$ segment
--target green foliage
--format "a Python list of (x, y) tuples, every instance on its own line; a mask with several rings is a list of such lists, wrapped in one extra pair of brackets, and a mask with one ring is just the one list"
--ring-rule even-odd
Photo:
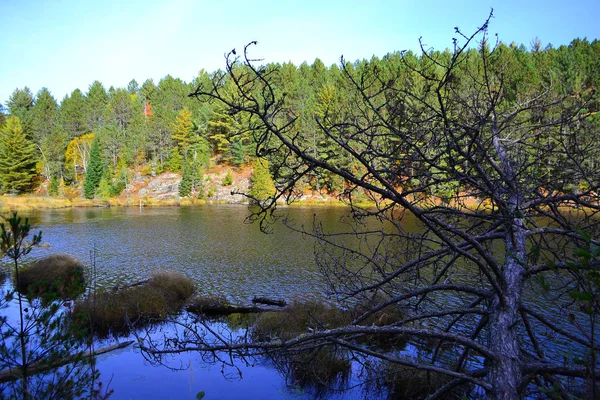
[(84, 196), (89, 199), (93, 199), (104, 173), (104, 165), (102, 159), (98, 140), (95, 139), (90, 149), (89, 160), (87, 166), (84, 187)]
[(183, 169), (183, 172), (181, 180), (179, 184), (179, 196), (186, 197), (190, 195), (192, 191), (193, 172), (192, 168), (193, 168), (191, 164), (187, 163)]
[(268, 168), (268, 161), (259, 159), (254, 164), (254, 170), (251, 176), (251, 184), (249, 194), (251, 197), (258, 201), (263, 201), (276, 193), (276, 189), (272, 178)]
[(0, 132), (0, 180), (2, 183), (2, 189), (6, 192), (22, 193), (32, 191), (36, 183), (37, 173), (36, 169), (37, 153), (34, 143), (27, 139), (23, 131), (20, 121), (18, 117), (10, 117)]
[(222, 184), (225, 186), (229, 186), (233, 184), (233, 175), (231, 169), (228, 169), (226, 174), (224, 178), (222, 180)]
[(56, 175), (52, 175), (50, 182), (48, 191), (49, 195), (55, 197), (58, 195), (59, 191), (59, 180)]
[(105, 174), (105, 176), (103, 176), (98, 185), (95, 196), (96, 197), (100, 199), (107, 199), (112, 196), (111, 195), (111, 186), (108, 178)]
[(183, 158), (181, 155), (179, 147), (178, 148), (177, 146), (172, 149), (171, 156), (169, 163), (169, 168), (172, 172), (176, 172), (177, 173), (181, 172), (183, 164)]

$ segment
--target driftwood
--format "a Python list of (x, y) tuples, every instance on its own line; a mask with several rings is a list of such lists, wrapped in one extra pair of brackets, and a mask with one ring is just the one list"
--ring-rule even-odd
[(284, 307), (287, 305), (286, 301), (281, 299), (280, 300), (276, 300), (264, 297), (255, 297), (252, 299), (252, 303), (259, 304), (269, 305), (273, 306)]
[[(60, 367), (64, 365), (79, 361), (87, 357), (92, 357), (107, 353), (115, 350), (127, 347), (134, 343), (134, 341), (127, 341), (108, 346), (107, 346), (92, 352), (84, 351), (59, 360), (49, 362), (46, 360), (39, 361), (28, 366), (27, 371), (29, 375), (33, 375), (37, 374)], [(7, 369), (0, 371), (0, 383), (3, 383), (20, 379), (22, 377), (20, 368), (14, 368), (12, 369)]]

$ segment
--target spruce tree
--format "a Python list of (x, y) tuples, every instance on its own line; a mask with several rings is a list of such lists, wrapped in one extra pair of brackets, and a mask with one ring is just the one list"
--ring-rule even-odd
[(90, 151), (89, 160), (87, 166), (84, 187), (84, 196), (89, 199), (93, 199), (104, 172), (104, 167), (101, 156), (98, 140), (96, 139), (92, 144)]
[(0, 179), (3, 191), (18, 193), (27, 192), (32, 190), (37, 176), (36, 166), (37, 158), (37, 151), (34, 143), (27, 138), (24, 132), (19, 117), (9, 117), (0, 132)]
[(182, 197), (190, 196), (192, 189), (193, 171), (192, 166), (188, 163), (186, 163), (183, 169), (182, 178), (179, 185), (179, 195)]

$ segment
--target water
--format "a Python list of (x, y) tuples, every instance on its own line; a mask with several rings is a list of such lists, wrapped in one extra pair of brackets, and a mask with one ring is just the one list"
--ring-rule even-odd
[[(249, 302), (255, 295), (289, 300), (322, 297), (325, 291), (325, 283), (320, 279), (314, 261), (312, 240), (290, 230), (279, 223), (275, 225), (273, 233), (268, 235), (260, 232), (258, 224), (244, 223), (248, 212), (247, 206), (229, 205), (207, 205), (198, 207), (162, 208), (117, 208), (56, 210), (37, 212), (28, 215), (35, 232), (42, 230), (44, 247), (36, 249), (28, 256), (29, 260), (55, 253), (67, 253), (89, 266), (91, 252), (96, 254), (97, 284), (102, 287), (111, 287), (146, 279), (155, 269), (176, 270), (195, 280), (199, 293), (223, 295), (236, 302)], [(271, 366), (258, 363), (251, 365), (238, 364), (239, 371), (201, 362), (196, 354), (184, 354), (166, 360), (169, 367), (183, 369), (178, 371), (150, 365), (135, 348), (131, 347), (99, 356), (97, 364), (103, 383), (116, 391), (110, 399), (195, 399), (196, 393), (204, 391), (207, 399), (259, 398), (264, 399), (305, 399), (313, 396), (289, 385)], [(326, 208), (294, 207), (285, 211), (296, 226), (310, 226), (316, 212), (326, 225), (336, 225), (348, 212), (343, 208)], [(362, 398), (365, 394), (357, 389), (339, 396), (331, 395), (327, 398)]]
[[(255, 296), (285, 299), (289, 301), (296, 299), (324, 298), (327, 288), (314, 263), (313, 239), (291, 231), (279, 222), (269, 236), (259, 231), (258, 224), (244, 223), (249, 212), (246, 206), (232, 205), (207, 205), (194, 207), (162, 208), (115, 208), (52, 210), (28, 214), (35, 231), (41, 230), (47, 247), (35, 249), (28, 258), (32, 259), (54, 253), (68, 253), (89, 266), (90, 254), (96, 253), (97, 282), (99, 286), (112, 287), (145, 279), (156, 269), (175, 270), (194, 279), (200, 294), (213, 294), (226, 296), (235, 303), (246, 303)], [(301, 390), (288, 386), (285, 381), (271, 366), (258, 363), (250, 366), (239, 364), (241, 378), (235, 369), (222, 371), (221, 366), (203, 363), (196, 354), (184, 354), (167, 361), (170, 367), (186, 369), (178, 371), (149, 365), (135, 349), (129, 348), (100, 356), (98, 363), (102, 380), (115, 390), (114, 399), (194, 399), (198, 391), (205, 391), (206, 399), (219, 398), (301, 399), (313, 397)], [(349, 213), (345, 208), (290, 207), (285, 212), (295, 225), (310, 228), (315, 214), (327, 230), (337, 230)], [(573, 344), (554, 338), (549, 351), (558, 356), (572, 352)], [(529, 305), (554, 320), (561, 311), (549, 309), (546, 303), (534, 297)], [(362, 398), (366, 395), (358, 388), (337, 397), (342, 398)], [(415, 230), (414, 221), (407, 217), (403, 222), (408, 230)], [(234, 380), (226, 374), (233, 372)]]
[[(255, 296), (279, 297), (287, 299), (309, 297), (324, 291), (324, 284), (320, 281), (314, 263), (312, 241), (277, 224), (273, 233), (268, 235), (260, 232), (258, 225), (244, 223), (248, 211), (247, 207), (234, 205), (209, 205), (200, 207), (160, 208), (119, 208), (56, 210), (37, 213), (30, 215), (33, 226), (43, 232), (43, 241), (50, 246), (46, 249), (39, 249), (32, 253), (33, 258), (50, 253), (68, 253), (89, 265), (90, 253), (95, 249), (97, 257), (98, 282), (102, 286), (113, 286), (145, 279), (156, 269), (177, 270), (195, 280), (201, 294), (220, 294), (239, 301), (246, 301)], [(332, 222), (344, 216), (348, 212), (341, 208), (316, 209), (306, 208), (292, 208), (288, 211), (297, 224), (311, 224), (313, 212), (318, 212)]]

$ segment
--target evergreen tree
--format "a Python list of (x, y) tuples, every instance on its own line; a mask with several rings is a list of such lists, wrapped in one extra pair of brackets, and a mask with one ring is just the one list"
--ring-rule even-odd
[(31, 135), (32, 110), (34, 103), (33, 95), (28, 87), (24, 87), (24, 89), (16, 89), (9, 98), (7, 104), (10, 116), (11, 115), (19, 118), (22, 128), (26, 135)]
[(86, 170), (84, 189), (84, 196), (89, 199), (94, 198), (95, 194), (103, 175), (104, 167), (101, 156), (98, 140), (96, 139), (92, 144), (90, 151), (89, 159)]
[(52, 175), (48, 191), (49, 195), (54, 197), (58, 195), (59, 189), (59, 181), (56, 175)]
[(59, 172), (63, 152), (61, 147), (65, 145), (65, 140), (60, 137), (58, 130), (58, 104), (47, 88), (42, 88), (38, 93), (35, 103), (32, 109), (31, 136), (34, 141), (38, 144), (41, 155), (41, 173), (47, 178)]
[(86, 119), (87, 123), (87, 130), (95, 132), (99, 132), (103, 125), (103, 117), (108, 101), (108, 95), (102, 83), (96, 80), (89, 87), (87, 95)]
[(178, 146), (177, 146), (172, 149), (170, 162), (169, 163), (169, 169), (173, 172), (179, 173), (182, 170), (183, 160)]
[(248, 194), (256, 200), (261, 201), (266, 200), (270, 196), (274, 195), (276, 190), (274, 183), (268, 168), (268, 161), (259, 159), (254, 163), (254, 171), (251, 177), (251, 186)]
[(85, 113), (86, 100), (85, 98), (79, 89), (75, 89), (70, 96), (66, 96), (63, 100), (60, 107), (60, 122), (64, 130), (67, 134), (69, 140), (82, 135), (88, 131), (88, 126)]
[(0, 179), (3, 191), (8, 192), (14, 192), (18, 193), (31, 191), (33, 189), (37, 175), (36, 169), (37, 155), (35, 144), (28, 139), (24, 132), (19, 118), (14, 116), (7, 119), (5, 126), (0, 131)]
[(179, 185), (179, 194), (182, 198), (190, 195), (192, 191), (193, 169), (192, 165), (186, 163), (183, 170), (182, 178)]
[(50, 92), (47, 88), (42, 88), (37, 95), (35, 103), (32, 109), (32, 129), (31, 136), (37, 143), (41, 143), (46, 137), (50, 136), (56, 125), (58, 117), (58, 104)]
[(96, 197), (102, 199), (108, 199), (111, 195), (111, 186), (109, 182), (109, 179), (105, 176), (103, 176), (99, 183), (98, 187), (96, 191)]
[(176, 117), (176, 121), (173, 128), (175, 132), (172, 136), (172, 139), (176, 141), (181, 152), (183, 154), (184, 160), (187, 160), (187, 156), (191, 141), (191, 134), (193, 127), (192, 117), (192, 113), (186, 108), (182, 109)]

